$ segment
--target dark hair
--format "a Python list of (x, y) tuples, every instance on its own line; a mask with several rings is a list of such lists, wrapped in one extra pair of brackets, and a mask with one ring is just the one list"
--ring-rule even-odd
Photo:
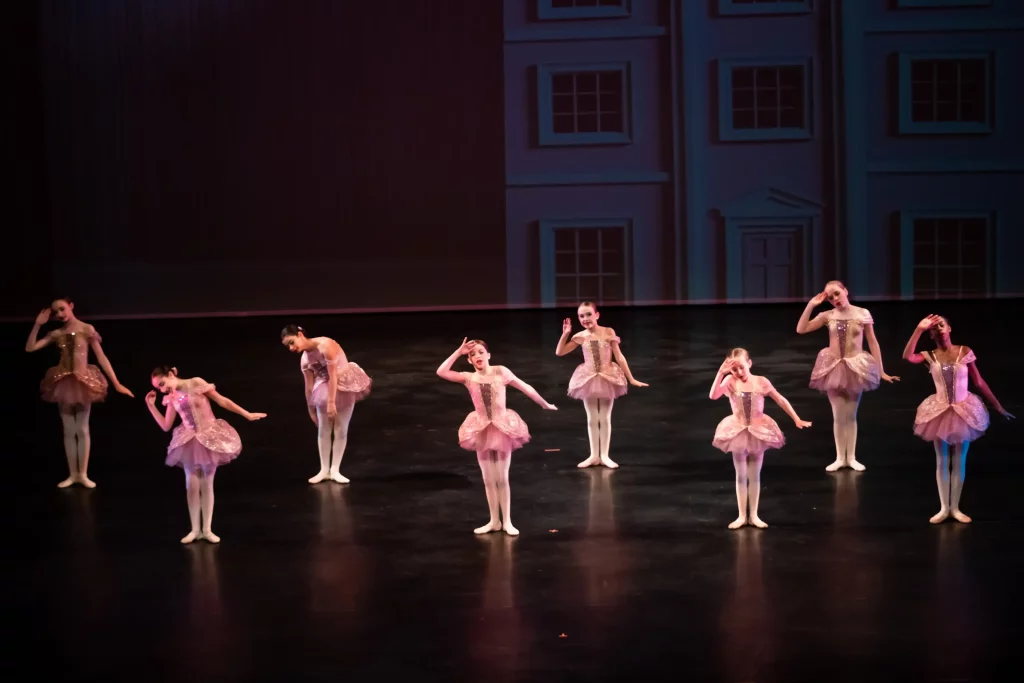
[(593, 312), (598, 312), (598, 307), (594, 302), (590, 301), (584, 301), (579, 304), (578, 308), (586, 306), (590, 307), (595, 311)]
[(826, 282), (825, 289), (830, 285), (837, 285), (840, 289), (849, 290), (842, 281), (835, 279)]
[(289, 324), (282, 329), (281, 334), (281, 340), (289, 336), (297, 336), (305, 333), (304, 329), (300, 326), (293, 324)]
[(162, 365), (155, 368), (152, 372), (150, 377), (155, 377), (176, 376), (178, 371), (176, 367), (169, 366), (165, 365)]
[(51, 308), (54, 302), (63, 301), (70, 305), (74, 304), (73, 300), (69, 297), (63, 296), (58, 296), (51, 299)]

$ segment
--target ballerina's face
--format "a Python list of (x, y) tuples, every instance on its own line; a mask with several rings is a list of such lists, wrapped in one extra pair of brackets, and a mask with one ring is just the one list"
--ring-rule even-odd
[(484, 370), (488, 367), (490, 356), (490, 354), (486, 347), (478, 343), (471, 348), (468, 354), (468, 359), (470, 363), (476, 370), (480, 371)]
[(848, 292), (845, 288), (835, 283), (830, 283), (825, 289), (826, 298), (833, 307), (837, 309), (842, 309), (849, 305)]
[(283, 338), (282, 339), (282, 344), (290, 351), (294, 353), (301, 353), (303, 350), (303, 340), (305, 339), (304, 335), (289, 335)]
[(582, 326), (586, 329), (591, 329), (596, 326), (600, 314), (591, 307), (589, 306), (580, 306), (578, 309), (578, 318)]
[(170, 374), (171, 375), (156, 376), (152, 377), (151, 380), (152, 386), (156, 389), (165, 394), (172, 392), (178, 387), (180, 380), (177, 376)]
[(950, 338), (951, 328), (948, 322), (945, 318), (940, 316), (938, 322), (930, 328), (930, 335), (935, 342), (943, 341), (948, 342)]
[(72, 317), (73, 305), (65, 300), (59, 299), (52, 302), (51, 307), (53, 317), (61, 323), (65, 323)]
[(731, 369), (731, 373), (738, 381), (745, 382), (749, 377), (749, 372), (751, 364), (749, 357), (741, 355), (732, 358), (733, 364)]

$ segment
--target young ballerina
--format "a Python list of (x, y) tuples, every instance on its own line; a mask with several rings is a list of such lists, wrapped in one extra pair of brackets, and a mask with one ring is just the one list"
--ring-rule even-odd
[[(468, 389), (475, 408), (465, 419), (458, 431), (459, 444), (464, 449), (476, 452), (484, 483), (490, 514), (490, 522), (474, 530), (477, 535), (502, 530), (512, 537), (520, 534), (511, 522), (509, 474), (512, 451), (519, 449), (531, 439), (527, 425), (515, 411), (506, 407), (506, 385), (519, 390), (546, 410), (557, 410), (556, 406), (544, 400), (533, 387), (523, 382), (504, 366), (490, 366), (490, 355), (487, 345), (481, 340), (464, 341), (459, 348), (441, 364), (437, 371), (438, 376), (449, 381), (464, 384)], [(466, 355), (475, 372), (457, 372), (450, 369), (461, 355)]]
[[(866, 469), (856, 458), (857, 425), (856, 418), (862, 393), (876, 389), (881, 379), (891, 383), (901, 378), (884, 373), (880, 348), (874, 332), (874, 322), (868, 310), (851, 304), (845, 287), (841, 282), (834, 280), (827, 283), (825, 290), (811, 299), (805, 308), (797, 324), (796, 333), (806, 334), (828, 326), (830, 345), (820, 351), (811, 374), (810, 387), (827, 394), (831, 405), (834, 419), (834, 436), (836, 447), (836, 460), (824, 469), (831, 472), (847, 466), (859, 472)], [(833, 305), (833, 310), (820, 313), (811, 319), (812, 311), (827, 300)], [(871, 354), (863, 352), (863, 342), (866, 337)]]
[[(107, 395), (108, 385), (104, 372), (117, 392), (134, 398), (132, 392), (119, 383), (112, 367), (103, 350), (100, 336), (93, 326), (80, 320), (74, 315), (74, 303), (67, 297), (53, 300), (51, 307), (40, 312), (26, 342), (26, 352), (34, 352), (55, 343), (60, 353), (59, 365), (49, 369), (40, 385), (42, 399), (58, 405), (63, 428), (64, 448), (70, 475), (57, 485), (62, 489), (77, 483), (88, 488), (95, 488), (96, 484), (88, 477), (91, 442), (89, 422), (92, 404), (103, 401)], [(39, 339), (40, 327), (52, 319), (56, 319), (62, 326)], [(91, 348), (101, 369), (88, 363), (88, 355)]]
[(712, 444), (717, 448), (732, 455), (736, 474), (736, 491), (739, 516), (727, 528), (736, 529), (748, 524), (761, 528), (769, 526), (758, 517), (760, 489), (760, 476), (765, 450), (780, 449), (785, 443), (785, 438), (775, 420), (764, 413), (764, 398), (769, 396), (791, 417), (798, 429), (812, 426), (812, 422), (802, 421), (787, 399), (778, 392), (767, 378), (750, 374), (751, 360), (747, 351), (742, 348), (734, 348), (719, 369), (713, 382), (709, 396), (713, 401), (728, 394), (733, 414), (719, 422)]
[(313, 485), (328, 479), (343, 484), (351, 481), (339, 473), (347, 443), (348, 429), (356, 402), (366, 397), (370, 392), (372, 380), (357, 364), (349, 361), (338, 343), (327, 337), (307, 338), (302, 327), (288, 324), (281, 332), (281, 343), (294, 353), (302, 353), (300, 367), (304, 377), (306, 403), (311, 418), (318, 430), (319, 472), (308, 480)]
[(253, 421), (266, 417), (266, 413), (250, 413), (217, 392), (215, 386), (198, 377), (188, 379), (179, 377), (175, 367), (160, 366), (152, 372), (151, 381), (154, 388), (165, 394), (162, 402), (166, 409), (162, 416), (156, 406), (157, 391), (150, 391), (145, 398), (152, 417), (164, 431), (170, 431), (177, 413), (183, 423), (174, 429), (165, 465), (182, 467), (186, 477), (187, 500), (192, 530), (180, 542), (186, 544), (201, 538), (215, 544), (222, 539), (211, 531), (214, 506), (214, 479), (218, 467), (234, 460), (242, 450), (241, 440), (236, 430), (225, 421), (214, 417), (210, 404), (211, 400), (224, 409)]
[[(967, 346), (953, 346), (950, 338), (951, 328), (947, 319), (941, 316), (931, 315), (922, 320), (914, 331), (903, 352), (904, 359), (916, 364), (927, 362), (937, 392), (923, 401), (917, 409), (913, 432), (924, 440), (933, 443), (936, 455), (936, 479), (940, 502), (940, 511), (929, 519), (932, 524), (941, 523), (950, 516), (962, 523), (970, 523), (972, 519), (960, 511), (959, 504), (965, 476), (966, 458), (970, 443), (983, 435), (989, 425), (989, 414), (983, 402), (968, 390), (968, 377), (978, 390), (1000, 414), (1010, 420), (1014, 417), (1000, 404), (981, 375), (977, 367), (975, 353)], [(937, 347), (930, 352), (916, 353), (916, 347), (921, 335), (927, 329)]]
[(567, 317), (563, 322), (563, 330), (555, 351), (556, 355), (563, 356), (579, 347), (583, 348), (584, 362), (578, 366), (571, 377), (567, 394), (571, 397), (583, 401), (587, 416), (590, 455), (576, 466), (583, 468), (599, 464), (615, 469), (619, 466), (609, 456), (611, 429), (611, 415), (615, 399), (627, 393), (627, 382), (637, 387), (648, 387), (646, 383), (637, 381), (632, 375), (627, 362), (620, 348), (621, 340), (612, 328), (603, 327), (598, 323), (600, 315), (595, 304), (591, 302), (583, 302), (579, 307), (577, 313), (584, 330), (569, 338), (572, 328), (572, 321)]

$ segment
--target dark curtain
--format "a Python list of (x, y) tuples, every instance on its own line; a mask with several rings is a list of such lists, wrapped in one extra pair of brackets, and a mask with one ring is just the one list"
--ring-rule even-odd
[(48, 255), (33, 267), (51, 291), (22, 291), (5, 295), (4, 314), (32, 314), (55, 292), (75, 297), (81, 313), (130, 314), (443, 306), (501, 303), (505, 300), (504, 169), (501, 2), (473, 0), (216, 0), (49, 0), (38, 4), (38, 15), (26, 19), (25, 57), (16, 67), (37, 99), (35, 130), (17, 152), (29, 162), (37, 154), (34, 225)]

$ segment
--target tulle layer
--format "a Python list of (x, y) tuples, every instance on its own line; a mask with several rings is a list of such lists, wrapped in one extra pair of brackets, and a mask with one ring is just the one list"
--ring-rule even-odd
[(67, 405), (87, 405), (103, 401), (106, 397), (108, 390), (108, 381), (96, 365), (88, 365), (75, 373), (58, 367), (49, 368), (40, 384), (41, 397), (44, 401)]
[(769, 416), (764, 415), (752, 421), (750, 425), (745, 425), (737, 416), (731, 415), (722, 420), (717, 427), (712, 444), (717, 448), (727, 453), (762, 452), (769, 449), (778, 449), (785, 445), (785, 437), (775, 420)]
[[(366, 397), (371, 391), (372, 380), (360, 366), (350, 361), (344, 368), (339, 369), (336, 402), (340, 403), (346, 400), (359, 401)], [(317, 384), (313, 390), (309, 402), (311, 406), (323, 408), (328, 404), (329, 381), (322, 381)]]
[(174, 429), (171, 442), (168, 448), (168, 456), (166, 462), (169, 466), (178, 464), (177, 459), (172, 462), (175, 453), (192, 442), (202, 446), (217, 458), (226, 458), (225, 462), (235, 458), (242, 451), (242, 445), (240, 437), (235, 429), (223, 419), (216, 419), (198, 432), (184, 425), (180, 425)]
[(515, 411), (506, 409), (503, 413), (491, 420), (477, 412), (470, 413), (459, 428), (458, 435), (459, 444), (464, 449), (476, 452), (481, 451), (511, 452), (520, 448), (531, 440), (527, 425)]
[(169, 466), (178, 466), (184, 469), (203, 468), (223, 465), (235, 459), (239, 453), (228, 453), (215, 451), (208, 448), (196, 439), (192, 439), (184, 444), (169, 451), (165, 464)]
[(828, 348), (820, 350), (811, 374), (810, 388), (823, 392), (838, 391), (854, 394), (877, 389), (880, 382), (880, 369), (878, 363), (869, 353), (861, 352), (841, 358)]
[(592, 367), (588, 364), (582, 364), (577, 367), (570, 380), (567, 393), (571, 398), (582, 400), (590, 398), (609, 399), (615, 399), (627, 393), (628, 387), (626, 378), (620, 367), (614, 363), (609, 363), (602, 368), (602, 372), (594, 372)]
[(967, 441), (973, 441), (982, 436), (989, 426), (989, 413), (981, 399), (970, 392), (964, 400), (953, 404), (948, 404), (936, 395), (930, 396), (919, 405), (915, 419), (914, 434), (926, 441), (940, 440), (952, 444), (957, 444)]

